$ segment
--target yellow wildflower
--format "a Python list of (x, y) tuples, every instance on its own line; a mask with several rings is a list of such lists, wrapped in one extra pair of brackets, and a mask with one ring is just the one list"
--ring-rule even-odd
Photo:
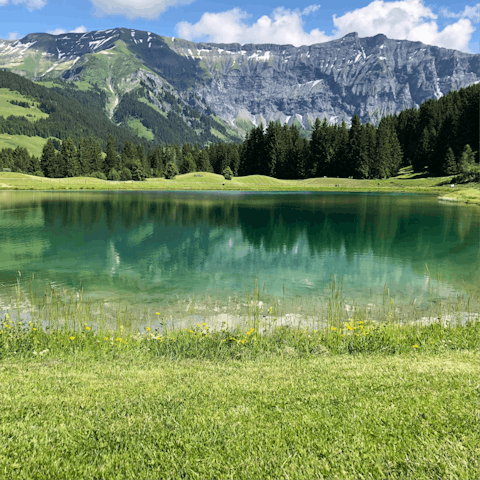
[(331, 327), (331, 330), (334, 331), (336, 330), (336, 327)]
[(419, 348), (419, 346), (417, 345), (413, 345), (412, 348)]
[(70, 339), (71, 340), (73, 341), (75, 338), (74, 336), (71, 336)]
[(147, 331), (151, 331), (151, 328), (150, 327), (146, 327), (146, 329)]
[(160, 313), (158, 312), (156, 312), (156, 315), (160, 315)]
[(91, 329), (92, 328), (88, 326), (87, 325), (86, 330), (90, 331)]

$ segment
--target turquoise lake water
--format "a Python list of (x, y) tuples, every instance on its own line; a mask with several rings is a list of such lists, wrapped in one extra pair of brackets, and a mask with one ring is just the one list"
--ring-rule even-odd
[(429, 295), (429, 278), (437, 289), (437, 274), (441, 274), (440, 292), (442, 296), (462, 295), (480, 286), (480, 207), (441, 203), (434, 197), (406, 195), (338, 193), (166, 192), (80, 192), (1, 192), (0, 197), (0, 282), (6, 290), (15, 283), (20, 271), (23, 280), (34, 275), (37, 284), (49, 282), (59, 287), (82, 288), (96, 297), (133, 306), (143, 305), (154, 308), (178, 299), (210, 297), (222, 300), (231, 295), (245, 296), (245, 285), (251, 292), (255, 278), (268, 295), (282, 296), (285, 284), (286, 295), (300, 297), (323, 296), (332, 276), (343, 279), (343, 292), (347, 301), (368, 302), (382, 295), (386, 284), (396, 302), (424, 301)]

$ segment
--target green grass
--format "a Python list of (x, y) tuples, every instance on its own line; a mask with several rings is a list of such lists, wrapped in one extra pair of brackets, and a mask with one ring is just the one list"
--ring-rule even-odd
[(47, 140), (47, 139), (40, 137), (31, 137), (22, 135), (18, 135), (0, 134), (0, 150), (5, 148), (9, 148), (14, 149), (18, 146), (26, 148), (30, 154), (36, 156), (40, 158), (42, 153), (43, 147)]
[(148, 140), (154, 140), (155, 137), (152, 131), (146, 127), (142, 124), (141, 120), (137, 119), (129, 119), (127, 123), (130, 128), (139, 136), (147, 139)]
[[(36, 102), (31, 100), (17, 92), (12, 91), (6, 88), (0, 88), (0, 115), (6, 118), (11, 115), (24, 117), (31, 121), (40, 120), (38, 119), (48, 118), (49, 115), (38, 109), (39, 102)], [(20, 106), (11, 104), (11, 100), (27, 102), (34, 105), (29, 108), (25, 108)]]
[[(252, 296), (247, 291), (242, 325), (211, 328), (209, 320), (185, 328), (172, 325), (165, 305), (139, 325), (133, 322), (143, 314), (118, 310), (111, 323), (103, 303), (95, 303), (81, 292), (58, 291), (49, 285), (37, 295), (33, 279), (25, 287), (18, 278), (10, 313), (0, 321), (0, 470), (6, 478), (193, 478), (400, 479), (473, 479), (480, 475), (480, 461), (475, 452), (480, 439), (478, 424), (478, 348), (480, 341), (479, 308), (469, 299), (457, 298), (453, 304), (431, 303), (430, 311), (409, 312), (409, 318), (400, 318), (388, 295), (379, 311), (358, 308), (345, 313), (340, 282), (332, 282), (328, 307), (314, 328), (288, 327), (278, 323), (284, 306), (276, 301), (266, 310), (257, 283)], [(196, 311), (196, 303), (190, 299), (184, 314), (191, 315)]]
[(47, 352), (31, 360), (7, 359), (0, 362), (2, 389), (0, 469), (5, 478), (144, 478), (261, 479), (265, 478), (326, 479), (474, 479), (480, 475), (480, 462), (475, 452), (480, 440), (478, 425), (478, 355), (474, 352), (448, 351), (439, 355), (412, 354), (393, 356), (344, 356), (296, 358), (288, 355), (252, 360), (211, 361), (199, 360), (174, 360), (164, 357), (128, 355), (119, 347), (111, 357), (98, 359), (75, 354), (59, 357)]
[(456, 195), (459, 201), (480, 205), (480, 198), (477, 185), (456, 185), (454, 189), (450, 188), (449, 183), (452, 177), (408, 178), (411, 174), (402, 172), (398, 177), (381, 180), (360, 180), (340, 178), (314, 178), (303, 180), (282, 180), (260, 175), (253, 175), (245, 177), (235, 177), (229, 181), (224, 179), (221, 175), (203, 172), (192, 173), (180, 175), (171, 180), (151, 178), (144, 182), (111, 182), (88, 178), (50, 179), (41, 178), (20, 174), (6, 174), (0, 172), (0, 189), (60, 190), (214, 190), (271, 191), (314, 191), (407, 193), (430, 194), (442, 197)]

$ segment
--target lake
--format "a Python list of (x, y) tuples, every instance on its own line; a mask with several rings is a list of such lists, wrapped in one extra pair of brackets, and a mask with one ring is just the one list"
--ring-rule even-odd
[(15, 284), (20, 271), (23, 280), (34, 276), (38, 286), (49, 282), (58, 287), (81, 289), (110, 303), (158, 309), (163, 305), (192, 298), (200, 299), (208, 296), (221, 302), (235, 295), (246, 300), (246, 287), (251, 294), (256, 279), (266, 298), (286, 296), (292, 298), (322, 298), (332, 278), (343, 279), (343, 294), (346, 302), (368, 303), (379, 302), (386, 288), (397, 303), (426, 302), (430, 297), (429, 279), (438, 296), (450, 298), (480, 288), (480, 209), (475, 206), (441, 203), (435, 197), (414, 195), (341, 193), (169, 192), (147, 192), (0, 192), (0, 283), (7, 289)]

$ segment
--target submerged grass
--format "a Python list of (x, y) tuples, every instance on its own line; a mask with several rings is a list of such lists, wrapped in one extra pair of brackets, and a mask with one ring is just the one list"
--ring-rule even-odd
[[(224, 323), (218, 326), (218, 304), (213, 304), (212, 318), (194, 323), (191, 315), (199, 305), (191, 298), (181, 306), (191, 324), (174, 323), (164, 309), (151, 313), (110, 312), (100, 301), (96, 303), (81, 292), (58, 291), (50, 285), (37, 295), (32, 280), (26, 288), (18, 281), (9, 311), (0, 322), (0, 476), (11, 479), (29, 478), (262, 479), (272, 478), (329, 479), (469, 480), (480, 476), (478, 413), (478, 348), (480, 341), (478, 298), (468, 296), (440, 302), (432, 290), (431, 305), (425, 310), (410, 304), (408, 314), (393, 303), (386, 288), (383, 304), (376, 308), (344, 305), (341, 281), (332, 280), (324, 310), (315, 312), (315, 322), (308, 322), (302, 300), (267, 299), (256, 284), (243, 302), (228, 301), (242, 322), (228, 326), (228, 317), (220, 316)], [(284, 321), (297, 315), (295, 324)]]
[(228, 297), (227, 304), (196, 302), (194, 298), (150, 312), (146, 307), (143, 312), (134, 312), (124, 308), (113, 310), (100, 300), (95, 302), (82, 291), (77, 292), (58, 290), (50, 284), (38, 293), (32, 277), (26, 288), (18, 277), (13, 297), (3, 303), (4, 319), (0, 326), (0, 357), (32, 358), (47, 355), (78, 355), (115, 357), (119, 352), (177, 359), (202, 358), (211, 360), (220, 359), (258, 358), (264, 355), (298, 356), (350, 354), (391, 354), (420, 352), (439, 353), (445, 350), (469, 350), (478, 348), (480, 342), (479, 293), (442, 300), (431, 285), (429, 306), (418, 307), (415, 299), (411, 304), (398, 306), (390, 296), (389, 288), (385, 287), (383, 300), (380, 305), (369, 304), (365, 306), (346, 304), (343, 294), (343, 282), (332, 277), (324, 301), (311, 304), (295, 297), (291, 299), (263, 296), (256, 280), (253, 292), (247, 290), (244, 303), (236, 296)]

